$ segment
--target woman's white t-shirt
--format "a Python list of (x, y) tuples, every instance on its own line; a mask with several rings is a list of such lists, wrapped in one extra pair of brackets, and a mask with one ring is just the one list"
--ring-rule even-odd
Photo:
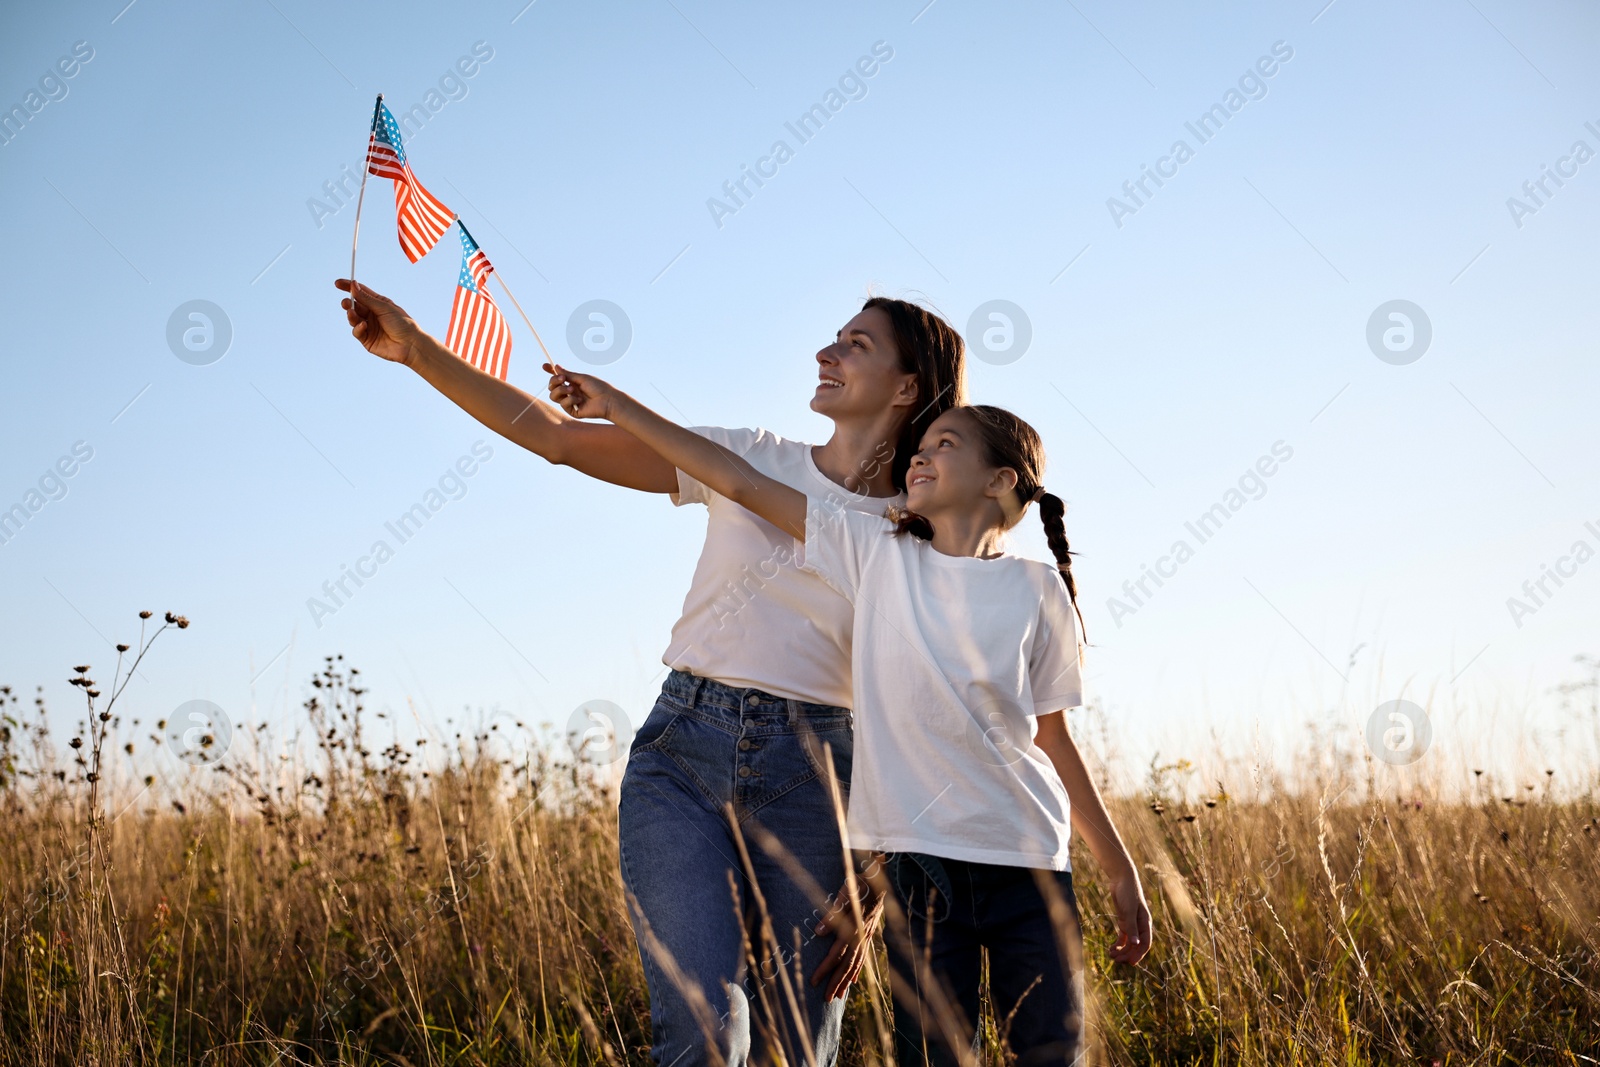
[[(706, 541), (663, 662), (670, 667), (739, 688), (752, 687), (783, 697), (845, 708), (851, 707), (851, 661), (853, 606), (819, 576), (798, 566), (793, 537), (679, 470), (679, 491), (671, 496), (675, 504), (704, 503), (709, 513)], [(780, 437), (765, 430), (693, 427), (695, 432), (739, 454), (760, 472), (835, 508), (881, 516), (889, 504), (903, 504), (903, 497), (861, 497), (825, 477), (812, 459), (812, 445)]]
[(888, 519), (809, 498), (806, 542), (797, 546), (803, 567), (818, 574), (854, 604), (854, 750), (848, 821), (852, 848), (912, 852), (983, 863), (1069, 870), (1070, 808), (1064, 788), (1048, 756), (1034, 742), (1038, 716), (1082, 704), (1078, 634), (1073, 607), (1055, 566), (1009, 554), (989, 559), (946, 555), (911, 534), (896, 536)]

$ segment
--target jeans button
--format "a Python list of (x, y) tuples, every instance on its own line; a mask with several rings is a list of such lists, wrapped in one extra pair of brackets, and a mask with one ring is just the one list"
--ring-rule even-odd
[(759, 697), (754, 694), (750, 694), (747, 698), (747, 703), (752, 706), (759, 704)]
[(747, 778), (752, 774), (750, 766), (741, 766), (737, 773), (740, 778)]
[(752, 742), (746, 738), (741, 738), (738, 743), (738, 748), (741, 750), (747, 751), (752, 748)]

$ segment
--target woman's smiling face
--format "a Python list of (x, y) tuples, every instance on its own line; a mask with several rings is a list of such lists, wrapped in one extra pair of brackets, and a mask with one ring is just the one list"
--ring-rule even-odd
[(835, 420), (877, 416), (889, 407), (909, 381), (914, 386), (916, 375), (902, 369), (901, 358), (894, 341), (892, 324), (888, 315), (879, 308), (868, 308), (855, 315), (838, 333), (834, 342), (818, 350), (819, 382), (809, 405), (813, 410)]

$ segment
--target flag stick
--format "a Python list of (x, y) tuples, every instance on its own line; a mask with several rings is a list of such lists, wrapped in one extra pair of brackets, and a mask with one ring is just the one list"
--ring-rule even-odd
[(499, 280), (502, 288), (515, 307), (534, 336), (544, 354), (546, 363), (555, 366), (545, 345), (538, 333), (514, 296), (506, 285), (497, 269), (493, 273), (495, 278)]
[(364, 191), (370, 169), (371, 139), (371, 130), (377, 123), (378, 111), (383, 99), (381, 91), (377, 96), (373, 117), (373, 125), (369, 127), (369, 142), (364, 158), (361, 184), (359, 190), (352, 245), (352, 258), (349, 278), (352, 284), (352, 298), (354, 297), (356, 252), (358, 243), (361, 214), (364, 198)]

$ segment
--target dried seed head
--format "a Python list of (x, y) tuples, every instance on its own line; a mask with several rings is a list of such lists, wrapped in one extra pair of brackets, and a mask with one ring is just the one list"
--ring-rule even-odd
[(82, 739), (78, 737), (74, 737), (69, 742), (69, 746), (74, 749), (81, 748), (83, 743)]
[(116, 644), (116, 649), (120, 654), (129, 651), (130, 646), (126, 644)]
[(138, 612), (141, 619), (148, 619), (154, 614), (150, 611), (147, 610)]
[(87, 672), (91, 668), (87, 665), (82, 666), (78, 666), (74, 668), (77, 673), (81, 675)]
[(173, 612), (169, 611), (164, 614), (165, 621), (169, 624), (176, 623), (177, 617)]

